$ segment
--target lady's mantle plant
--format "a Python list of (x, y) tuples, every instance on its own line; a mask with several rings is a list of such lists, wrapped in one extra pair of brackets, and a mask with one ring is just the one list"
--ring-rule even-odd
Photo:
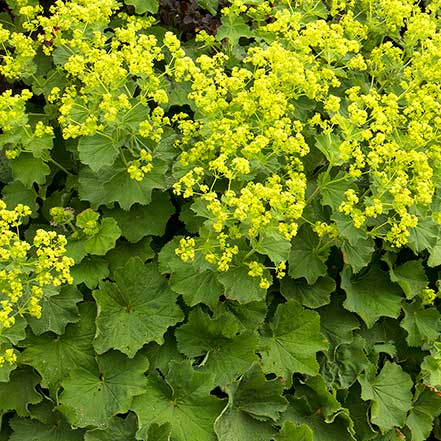
[(0, 123), (2, 203), (0, 207), (0, 390), (1, 440), (109, 440), (280, 441), (441, 439), (441, 333), (439, 286), (441, 203), (441, 77), (441, 2), (402, 0), (304, 0), (194, 1), (195, 23), (204, 16), (208, 25), (191, 40), (163, 22), (165, 5), (154, 0), (52, 1), (8, 0), (0, 13)]

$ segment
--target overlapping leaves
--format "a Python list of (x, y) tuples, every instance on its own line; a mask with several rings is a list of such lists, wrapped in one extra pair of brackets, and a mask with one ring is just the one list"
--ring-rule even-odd
[[(410, 2), (383, 6), (370, 15), (355, 1), (357, 28), (344, 28), (352, 19), (343, 2), (297, 2), (291, 11), (282, 2), (193, 2), (192, 8), (206, 11), (205, 22), (216, 23), (217, 35), (202, 42), (181, 42), (186, 54), (202, 66), (206, 56), (226, 54), (224, 69), (227, 80), (216, 89), (225, 109), (230, 105), (239, 76), (256, 75), (238, 93), (268, 91), (265, 81), (271, 77), (279, 95), (270, 95), (269, 110), (285, 104), (292, 122), (301, 121), (309, 152), (292, 160), (306, 178), (306, 205), (290, 242), (274, 227), (255, 236), (233, 222), (245, 215), (240, 208), (222, 217), (231, 241), (237, 239), (242, 248), (224, 272), (208, 254), (229, 251), (228, 244), (215, 241), (221, 237), (211, 211), (196, 200), (212, 190), (222, 198), (229, 189), (238, 195), (249, 182), (261, 184), (270, 176), (289, 169), (290, 156), (277, 158), (276, 149), (249, 156), (250, 171), (237, 180), (215, 174), (212, 161), (203, 172), (214, 179), (187, 199), (172, 190), (187, 165), (176, 158), (188, 147), (179, 143), (178, 118), (198, 121), (192, 129), (204, 141), (188, 141), (212, 149), (218, 157), (234, 145), (221, 145), (230, 128), (222, 109), (211, 116), (209, 99), (202, 108), (188, 93), (198, 88), (189, 75), (181, 82), (173, 82), (173, 63), (191, 66), (191, 60), (169, 52), (151, 69), (169, 95), (159, 106), (169, 119), (159, 141), (146, 140), (135, 133), (158, 102), (145, 74), (118, 85), (114, 103), (126, 92), (140, 101), (126, 120), (108, 123), (97, 100), (95, 111), (106, 128), (82, 134), (78, 138), (62, 135), (60, 104), (48, 99), (54, 87), (81, 95), (86, 87), (65, 69), (69, 58), (92, 41), (109, 49), (105, 56), (122, 49), (133, 37), (130, 31), (115, 30), (126, 19), (108, 16), (70, 32), (57, 25), (45, 36), (39, 28), (29, 34), (36, 41), (43, 37), (49, 56), (40, 51), (32, 62), (39, 66), (34, 75), (0, 87), (18, 89), (27, 84), (36, 96), (26, 109), (32, 124), (0, 138), (5, 152), (20, 144), (24, 148), (16, 158), (0, 155), (1, 198), (10, 206), (25, 202), (33, 209), (25, 236), (32, 239), (37, 228), (54, 229), (68, 236), (67, 254), (74, 259), (73, 286), (45, 288), (40, 319), (18, 313), (13, 328), (0, 330), (0, 346), (17, 350), (17, 360), (0, 368), (0, 440), (16, 441), (296, 441), (440, 440), (441, 386), (441, 322), (438, 284), (440, 255), (438, 219), (441, 205), (436, 194), (430, 206), (421, 202), (432, 190), (412, 181), (408, 187), (421, 198), (408, 213), (418, 219), (416, 226), (404, 227), (408, 245), (400, 248), (386, 240), (396, 203), (385, 183), (401, 173), (397, 168), (389, 177), (352, 166), (360, 151), (370, 160), (380, 153), (402, 166), (412, 162), (404, 153), (416, 154), (413, 179), (425, 166), (418, 154), (432, 145), (426, 141), (439, 112), (437, 100), (412, 95), (413, 108), (399, 115), (406, 121), (410, 114), (419, 112), (430, 128), (413, 127), (404, 135), (401, 128), (382, 126), (394, 108), (407, 108), (406, 83), (414, 73), (414, 57), (426, 56), (436, 42), (429, 34), (434, 19), (440, 25), (434, 2), (424, 2), (425, 13), (405, 9)], [(138, 16), (145, 44), (163, 46), (166, 28), (146, 24), (150, 13), (160, 22), (162, 8), (171, 3), (187, 19), (186, 2), (125, 0), (124, 11)], [(383, 208), (356, 226), (354, 212), (340, 208), (352, 190), (371, 204), (374, 194), (382, 200)], [(55, 205), (79, 216), (101, 218), (91, 235), (72, 232), (83, 225), (57, 224), (48, 214)], [(375, 110), (368, 95), (361, 110), (378, 126), (374, 132), (351, 120), (355, 114), (347, 98), (353, 85), (357, 96), (373, 91), (381, 97)], [(318, 32), (330, 24), (345, 44), (333, 48), (332, 37), (286, 39), (280, 35), (310, 26)], [(152, 169), (139, 180), (131, 178), (127, 170), (140, 147), (153, 152)], [(12, 0), (1, 12), (3, 26), (25, 36), (23, 14)], [(254, 113), (250, 126), (264, 126), (270, 143), (278, 136), (295, 151), (298, 140), (265, 126), (265, 114)], [(426, 90), (436, 90), (439, 78), (418, 59), (418, 80)], [(243, 61), (249, 47), (272, 58), (262, 69)], [(195, 239), (195, 258), (181, 259), (175, 251), (182, 239)], [(32, 130), (38, 117), (55, 127), (54, 135), (33, 136)], [(290, 49), (300, 66), (288, 64), (279, 72), (278, 51)], [(434, 186), (440, 191), (437, 149), (431, 152)], [(271, 288), (250, 273), (250, 261), (254, 258)], [(347, 67), (356, 51), (368, 63), (348, 71)], [(340, 114), (328, 110), (330, 93), (340, 97)], [(77, 103), (71, 114), (83, 122), (91, 115)], [(206, 134), (219, 123), (224, 133), (204, 144)], [(379, 142), (378, 151), (365, 152), (372, 137)], [(116, 92), (98, 83), (96, 96)], [(313, 93), (296, 82), (305, 74), (305, 83), (317, 88)], [(258, 138), (251, 130), (242, 150)], [(408, 31), (419, 28), (421, 33), (413, 42)], [(211, 77), (200, 74), (209, 94)], [(277, 206), (271, 213), (275, 219), (285, 207)], [(106, 71), (97, 83), (114, 78)], [(110, 47), (119, 32), (120, 46)], [(205, 150), (195, 159), (204, 165)], [(232, 106), (234, 120), (242, 115)], [(261, 93), (259, 105), (268, 105)], [(97, 2), (97, 10), (108, 2)]]

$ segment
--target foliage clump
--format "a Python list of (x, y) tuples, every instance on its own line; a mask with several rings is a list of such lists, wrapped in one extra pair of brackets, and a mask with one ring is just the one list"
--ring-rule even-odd
[(139, 440), (213, 441), (356, 440), (441, 439), (441, 328), (439, 279), (441, 207), (440, 89), (441, 2), (405, 0), (234, 0), (230, 1), (84, 0), (8, 0), (0, 15), (0, 125), (0, 287), (0, 439)]

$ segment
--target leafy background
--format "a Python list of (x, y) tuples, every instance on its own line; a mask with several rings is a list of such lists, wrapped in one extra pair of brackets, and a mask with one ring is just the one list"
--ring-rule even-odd
[[(344, 198), (345, 185), (324, 184), (311, 211), (318, 210), (320, 219), (333, 215), (340, 230), (340, 241), (325, 242), (305, 222), (289, 247), (270, 241), (261, 250), (262, 259), (288, 260), (288, 275), (278, 281), (275, 277), (268, 291), (240, 265), (222, 273), (209, 269), (197, 258), (194, 264), (185, 263), (174, 253), (182, 237), (197, 236), (204, 213), (170, 190), (176, 179), (173, 168), (176, 156), (171, 145), (176, 133), (166, 133), (160, 141), (152, 169), (141, 182), (131, 181), (114, 147), (98, 136), (64, 140), (57, 122), (58, 112), (47, 100), (52, 87), (64, 87), (70, 77), (58, 67), (66, 63), (66, 54), (59, 48), (49, 57), (40, 53), (35, 57), (36, 73), (13, 81), (2, 78), (2, 89), (32, 88), (34, 96), (25, 109), (28, 115), (43, 113), (39, 118), (55, 127), (54, 139), (34, 139), (19, 131), (13, 139), (3, 133), (1, 142), (5, 149), (18, 142), (31, 147), (16, 159), (1, 155), (2, 196), (9, 206), (26, 202), (33, 211), (24, 235), (30, 239), (38, 226), (68, 234), (68, 253), (77, 263), (72, 270), (75, 285), (63, 287), (44, 298), (42, 318), (19, 322), (11, 333), (2, 335), (20, 351), (17, 364), (0, 368), (1, 440), (19, 441), (192, 440), (196, 441), (371, 440), (414, 440), (441, 439), (441, 357), (439, 300), (426, 304), (418, 294), (428, 287), (437, 288), (439, 258), (438, 227), (422, 223), (412, 234), (410, 246), (398, 249), (362, 234), (336, 208)], [(191, 56), (208, 51), (194, 40), (196, 32), (202, 29), (215, 36), (237, 65), (254, 38), (253, 20), (246, 15), (224, 16), (219, 11), (230, 3), (217, 1), (127, 0), (119, 7), (127, 13), (156, 17), (155, 33), (162, 36), (168, 28), (177, 33)], [(53, 225), (50, 208), (71, 207), (76, 214), (83, 213), (76, 226), (95, 218), (91, 208), (100, 214), (92, 234), (80, 236), (63, 225)], [(332, 163), (332, 144), (323, 147), (320, 142), (305, 159), (311, 172), (311, 192), (324, 175), (316, 179), (316, 169)], [(22, 26), (18, 2), (8, 1), (2, 5), (2, 19), (12, 28)], [(309, 20), (317, 20), (328, 14), (329, 2), (300, 2), (309, 12)], [(177, 90), (168, 111), (169, 116), (193, 105), (186, 92)], [(399, 32), (391, 36), (380, 29), (377, 36), (401, 42)], [(139, 123), (145, 109), (126, 123)], [(51, 2), (40, 2), (47, 14)], [(332, 176), (338, 182), (336, 167)]]

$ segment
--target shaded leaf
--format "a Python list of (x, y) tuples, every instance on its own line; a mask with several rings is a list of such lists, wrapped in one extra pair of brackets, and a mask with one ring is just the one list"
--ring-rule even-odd
[(111, 167), (104, 168), (98, 173), (94, 173), (90, 168), (85, 167), (80, 171), (79, 180), (79, 194), (81, 200), (85, 200), (90, 202), (92, 208), (96, 208), (102, 205), (108, 205), (114, 202), (118, 202), (122, 209), (128, 210), (136, 203), (143, 205), (148, 205), (151, 201), (152, 190), (164, 188), (166, 184), (166, 173), (168, 166), (164, 161), (157, 159), (153, 159), (153, 169), (139, 182), (130, 178), (126, 168), (122, 163), (118, 161)]
[(236, 382), (227, 386), (225, 390), (229, 397), (227, 406), (216, 420), (214, 428), (219, 441), (229, 441), (237, 438), (242, 441), (255, 440), (268, 440), (276, 430), (265, 421), (277, 421), (280, 415), (287, 407), (287, 401), (283, 396), (283, 384), (279, 379), (267, 381), (259, 365), (255, 362), (248, 371)]
[(138, 242), (144, 237), (148, 235), (162, 236), (165, 232), (166, 225), (170, 217), (175, 211), (174, 207), (167, 193), (157, 192), (153, 192), (151, 202), (146, 206), (135, 204), (129, 211), (116, 208), (109, 210), (104, 210), (105, 214), (115, 219), (121, 229), (121, 234), (130, 242), (134, 243)]
[(50, 331), (60, 335), (64, 333), (65, 328), (68, 323), (74, 323), (78, 321), (79, 317), (77, 304), (83, 299), (81, 292), (74, 287), (70, 286), (64, 286), (59, 290), (46, 288), (44, 296), (40, 303), (42, 307), (41, 319), (37, 319), (29, 316), (28, 321), (33, 332), (38, 335)]
[(136, 441), (135, 435), (137, 428), (136, 416), (131, 413), (125, 418), (117, 416), (112, 418), (107, 428), (87, 431), (84, 437), (84, 441)]
[(275, 265), (278, 265), (279, 263), (288, 259), (291, 246), (290, 242), (283, 238), (283, 237), (280, 233), (272, 232), (264, 236), (260, 236), (258, 241), (255, 243), (251, 243), (253, 248), (259, 253), (268, 256)]
[(327, 349), (327, 343), (320, 331), (320, 321), (318, 313), (304, 309), (301, 305), (293, 301), (288, 301), (287, 303), (278, 305), (275, 315), (269, 325), (269, 329), (262, 336), (260, 345), (263, 368), (266, 373), (274, 373), (284, 379), (289, 387), (291, 383), (292, 374), (298, 372), (310, 375), (317, 375), (319, 366), (316, 359), (316, 352)]
[(33, 408), (31, 410), (31, 418), (21, 418), (16, 416), (9, 421), (9, 423), (13, 430), (13, 432), (8, 441), (83, 441), (84, 437), (84, 431), (80, 429), (75, 430), (67, 423), (60, 413), (54, 412), (52, 407), (47, 405), (43, 402), (38, 410)]
[(353, 245), (348, 242), (344, 241), (341, 247), (344, 263), (350, 266), (354, 272), (354, 273), (358, 273), (360, 270), (368, 265), (375, 249), (375, 244), (372, 238), (364, 239), (358, 241)]
[(67, 418), (70, 423), (78, 427), (84, 427), (93, 426), (97, 428), (106, 428), (115, 414), (127, 412), (131, 406), (132, 398), (145, 392), (146, 379), (144, 374), (148, 367), (148, 361), (143, 355), (137, 355), (134, 359), (130, 360), (123, 354), (113, 351), (96, 358), (97, 364), (94, 369), (80, 368), (72, 370), (70, 375), (61, 383), (64, 389), (59, 398), (60, 404), (59, 409)]
[(303, 278), (295, 280), (287, 276), (280, 281), (280, 289), (283, 296), (288, 300), (295, 300), (310, 308), (317, 308), (329, 304), (330, 300), (330, 294), (335, 291), (336, 285), (335, 280), (328, 276), (319, 277), (313, 285), (309, 285)]
[(424, 441), (429, 439), (429, 436), (432, 430), (433, 420), (441, 414), (441, 394), (437, 389), (426, 386), (422, 384), (417, 384), (412, 408), (407, 418), (406, 423), (412, 434), (412, 441)]
[(71, 270), (71, 274), (74, 280), (75, 286), (84, 283), (90, 289), (95, 288), (101, 280), (105, 279), (109, 274), (109, 270), (107, 261), (104, 258), (96, 256), (86, 256), (80, 263), (74, 266)]
[(327, 275), (327, 267), (325, 264), (329, 254), (329, 248), (322, 250), (320, 248), (320, 238), (313, 232), (309, 226), (304, 226), (292, 242), (292, 245), (288, 260), (289, 264), (288, 273), (291, 277), (295, 279), (303, 277), (307, 280), (310, 285), (314, 284), (319, 277)]
[(354, 331), (360, 327), (360, 324), (355, 315), (344, 309), (341, 304), (341, 298), (340, 297), (334, 297), (332, 303), (329, 305), (319, 309), (321, 330), (326, 337), (330, 345), (330, 351), (331, 353), (337, 349), (342, 344), (347, 344), (352, 343)]
[(194, 265), (187, 265), (173, 272), (170, 279), (170, 286), (172, 290), (182, 295), (185, 301), (188, 306), (194, 306), (199, 303), (203, 303), (209, 306), (213, 309), (218, 302), (219, 297), (223, 292), (223, 286), (217, 281), (217, 274), (210, 270), (202, 271), (198, 270)]
[(238, 324), (232, 314), (224, 314), (213, 319), (199, 308), (190, 311), (187, 323), (179, 327), (175, 333), (179, 350), (189, 358), (204, 357), (202, 364), (206, 369), (214, 375), (215, 384), (224, 385), (234, 380), (237, 376), (246, 371), (257, 358), (255, 354), (257, 343), (257, 335), (249, 332), (238, 334)]
[(372, 267), (365, 276), (354, 279), (352, 277), (352, 271), (346, 265), (341, 273), (341, 286), (346, 293), (346, 299), (343, 306), (349, 311), (357, 313), (363, 320), (370, 329), (378, 319), (383, 316), (397, 318), (401, 309), (401, 291), (398, 285), (391, 283), (388, 274), (376, 267)]
[(405, 304), (403, 308), (405, 316), (401, 321), (400, 326), (406, 330), (408, 334), (406, 340), (409, 346), (421, 346), (435, 342), (440, 337), (441, 329), (441, 318), (440, 314), (436, 308), (425, 308), (420, 305), (418, 301), (410, 304)]
[(50, 167), (40, 158), (36, 158), (30, 153), (22, 152), (17, 158), (11, 161), (12, 174), (14, 178), (22, 183), (25, 187), (30, 189), (34, 183), (41, 185), (46, 182), (46, 178), (50, 173)]
[(93, 369), (95, 365), (95, 353), (93, 349), (92, 342), (95, 332), (95, 327), (94, 320), (96, 312), (95, 305), (88, 303), (80, 304), (80, 320), (76, 323), (68, 325), (64, 334), (60, 336), (47, 333), (39, 336), (30, 335), (21, 345), (25, 347), (24, 351), (20, 354), (20, 362), (31, 365), (38, 371), (42, 378), (42, 385), (52, 391), (56, 390), (63, 379), (73, 370), (77, 368)]
[(78, 147), (80, 161), (90, 167), (93, 172), (97, 172), (104, 167), (112, 165), (119, 154), (121, 143), (116, 143), (112, 135), (103, 133), (104, 134), (97, 134), (90, 136), (82, 136), (79, 138)]
[(361, 394), (362, 400), (372, 400), (371, 411), (371, 421), (378, 426), (384, 432), (392, 429), (396, 426), (401, 428), (405, 424), (407, 412), (412, 408), (412, 396), (411, 389), (413, 385), (411, 378), (399, 365), (387, 361), (378, 376), (372, 375), (370, 372), (359, 377), (359, 381), (362, 389)]
[(275, 441), (314, 441), (313, 434), (312, 430), (305, 424), (295, 424), (291, 422), (287, 421), (283, 425), (280, 431), (274, 438)]
[[(244, 304), (251, 302), (260, 301), (264, 299), (266, 294), (266, 289), (261, 288), (259, 278), (252, 277), (248, 275), (249, 268), (241, 265), (240, 267), (232, 268), (225, 272), (219, 273), (218, 279), (224, 287), (224, 294), (227, 299), (234, 300)], [(271, 280), (271, 277), (266, 269), (263, 276)]]
[(216, 441), (213, 431), (213, 422), (224, 405), (222, 401), (210, 394), (213, 379), (210, 373), (204, 372), (198, 372), (193, 369), (189, 360), (178, 363), (172, 360), (169, 365), (169, 369), (164, 378), (156, 373), (148, 377), (145, 393), (135, 398), (131, 407), (138, 417), (138, 426), (137, 439), (149, 440), (150, 429), (153, 424), (163, 425), (167, 423), (171, 424), (171, 438), (176, 441), (188, 441), (188, 437), (200, 441)]
[(26, 416), (29, 414), (28, 407), (31, 404), (37, 404), (42, 400), (42, 396), (35, 389), (40, 382), (40, 378), (29, 366), (14, 370), (10, 375), (10, 379), (8, 383), (0, 383), (0, 415), (12, 410), (16, 411), (18, 416)]
[(117, 349), (132, 358), (144, 344), (154, 341), (160, 344), (163, 342), (163, 336), (167, 329), (183, 319), (183, 314), (176, 302), (176, 294), (168, 288), (166, 279), (160, 275), (155, 264), (144, 264), (139, 258), (135, 257), (129, 260), (125, 266), (117, 269), (114, 274), (115, 283), (105, 282), (100, 282), (100, 289), (93, 292), (98, 308), (96, 323), (97, 329), (94, 347), (98, 353), (103, 353), (110, 349)]
[(407, 299), (412, 299), (428, 286), (428, 280), (421, 261), (419, 260), (410, 260), (399, 266), (389, 269), (391, 281), (396, 282), (401, 287), (405, 294)]

